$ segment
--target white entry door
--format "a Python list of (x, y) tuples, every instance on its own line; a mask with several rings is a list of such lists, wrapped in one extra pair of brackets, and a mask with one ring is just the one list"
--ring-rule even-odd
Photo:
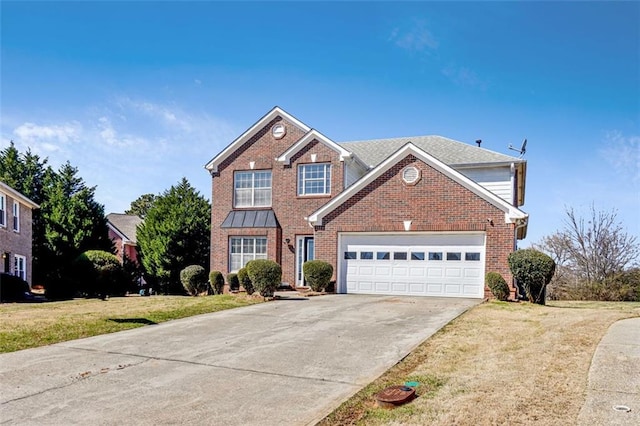
[(340, 274), (339, 293), (384, 294), (479, 298), (484, 297), (485, 233), (405, 233), (392, 235), (388, 234), (369, 235), (365, 234), (343, 234), (340, 238), (340, 251), (339, 256)]

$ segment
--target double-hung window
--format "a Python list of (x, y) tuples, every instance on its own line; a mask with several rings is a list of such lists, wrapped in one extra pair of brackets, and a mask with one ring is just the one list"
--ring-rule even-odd
[(261, 171), (239, 171), (234, 173), (234, 207), (238, 208), (251, 207), (270, 207), (272, 195), (272, 175), (270, 170), (265, 170)]
[(331, 164), (305, 164), (298, 166), (298, 195), (327, 195), (331, 193)]
[(20, 228), (20, 210), (19, 203), (15, 201), (13, 203), (13, 229), (15, 232), (19, 232)]
[(0, 226), (5, 227), (6, 227), (6, 198), (4, 194), (0, 193)]
[(243, 267), (251, 260), (267, 258), (267, 237), (230, 237), (230, 271), (237, 271)]

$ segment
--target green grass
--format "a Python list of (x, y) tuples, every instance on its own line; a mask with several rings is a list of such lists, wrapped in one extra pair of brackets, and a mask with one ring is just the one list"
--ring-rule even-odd
[(218, 296), (195, 297), (167, 296), (113, 298), (107, 301), (92, 299), (81, 299), (59, 302), (0, 304), (0, 353), (4, 353), (87, 337), (116, 332), (186, 317), (245, 306), (261, 302), (261, 298), (252, 298), (241, 295), (216, 295)]

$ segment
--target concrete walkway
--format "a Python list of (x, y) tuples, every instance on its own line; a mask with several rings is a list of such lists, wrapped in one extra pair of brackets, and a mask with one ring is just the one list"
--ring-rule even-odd
[(578, 424), (587, 426), (622, 425), (640, 425), (640, 317), (618, 321), (611, 326), (599, 344), (593, 358), (589, 373), (586, 401), (579, 415)]
[(340, 295), (305, 298), (298, 297), (188, 318), (117, 333), (0, 355), (0, 423), (5, 424), (36, 425), (163, 425), (167, 424), (246, 425), (311, 425), (326, 416), (342, 402), (395, 364), (441, 327), (480, 301), (476, 299)]

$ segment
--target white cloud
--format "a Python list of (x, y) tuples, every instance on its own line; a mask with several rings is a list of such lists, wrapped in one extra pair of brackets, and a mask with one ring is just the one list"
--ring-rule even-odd
[(399, 28), (394, 28), (389, 37), (389, 41), (395, 42), (395, 45), (403, 49), (413, 52), (423, 52), (438, 49), (439, 43), (427, 27), (426, 21), (422, 20), (416, 20), (410, 28), (406, 30), (403, 30)]
[(57, 125), (40, 125), (30, 122), (26, 122), (20, 125), (13, 130), (13, 134), (25, 142), (48, 142), (50, 145), (56, 142), (65, 144), (70, 142), (77, 141), (83, 129), (81, 124), (76, 121), (69, 122)]
[(611, 131), (605, 135), (605, 147), (599, 152), (605, 159), (619, 174), (635, 183), (640, 182), (640, 136), (636, 135), (628, 136), (624, 136), (620, 131)]

